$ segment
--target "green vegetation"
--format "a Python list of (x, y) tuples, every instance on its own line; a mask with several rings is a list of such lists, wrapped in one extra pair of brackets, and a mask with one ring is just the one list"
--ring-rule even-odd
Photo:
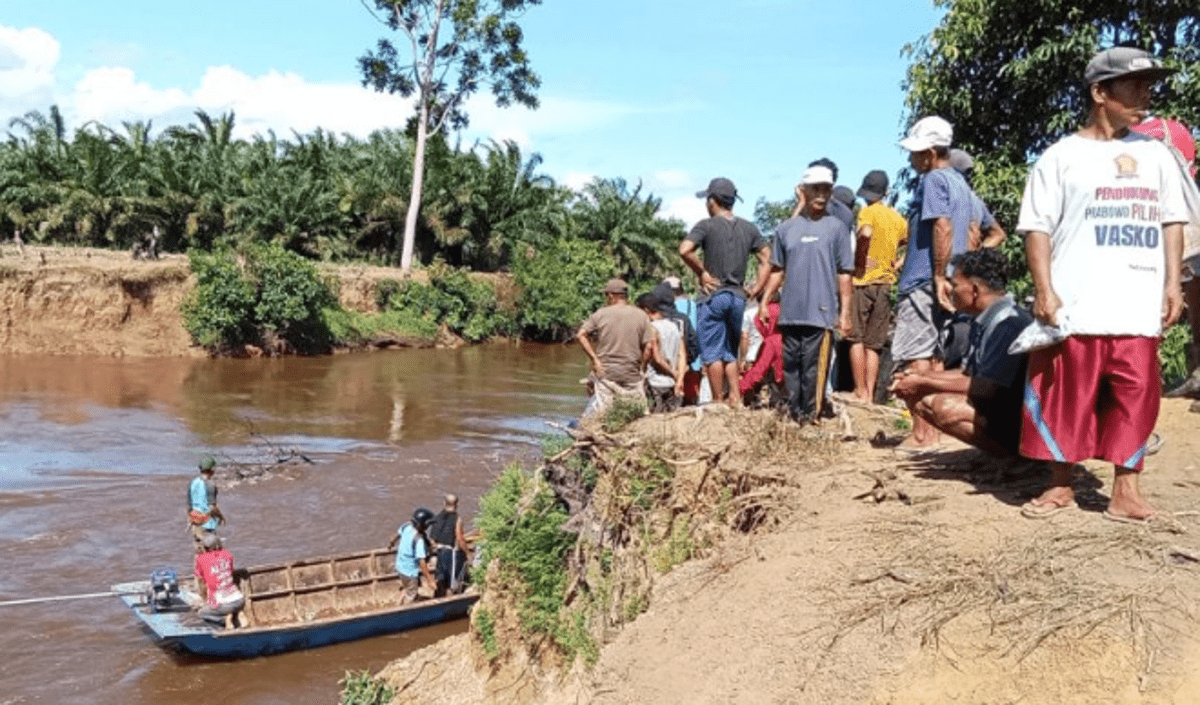
[[(521, 596), (518, 613), (521, 624), (526, 633), (546, 634), (571, 658), (582, 650), (592, 649), (581, 636), (587, 634), (575, 618), (563, 611), (566, 577), (565, 556), (575, 542), (575, 536), (560, 529), (567, 518), (549, 487), (517, 466), (508, 466), (491, 490), (481, 498), (478, 526), (487, 538), (482, 549), (484, 572), (493, 561), (498, 561), (500, 580)], [(493, 587), (489, 577), (488, 588)]]
[(495, 632), (495, 622), (490, 611), (485, 608), (480, 608), (473, 611), (473, 623), (480, 636), (485, 654), (489, 660), (495, 660), (500, 655), (500, 651)]
[(1159, 353), (1164, 389), (1170, 389), (1180, 384), (1188, 376), (1187, 349), (1192, 340), (1192, 333), (1190, 327), (1185, 323), (1180, 323), (1171, 327), (1164, 336), (1159, 348)]
[(282, 345), (287, 351), (318, 352), (329, 349), (331, 336), (323, 310), (337, 305), (335, 298), (312, 263), (276, 244), (249, 246), (242, 257), (224, 248), (208, 254), (195, 250), (189, 258), (198, 283), (183, 307), (185, 327), (197, 342), (216, 351), (231, 351), (242, 345)]
[(412, 281), (401, 283), (391, 292), (386, 301), (386, 309), (405, 315), (405, 320), (418, 320), (435, 332), (440, 324), (446, 325), (449, 330), (469, 341), (476, 342), (498, 335), (511, 335), (515, 330), (515, 312), (501, 306), (494, 286), (487, 282), (470, 278), (466, 270), (453, 268), (439, 262), (428, 270), (429, 284)]
[[(344, 311), (298, 318), (295, 307), (312, 298), (316, 284), (301, 272), (301, 292), (249, 292), (249, 283), (269, 270), (249, 271), (257, 248), (273, 246), (310, 260), (361, 261), (386, 265), (401, 263), (417, 138), (415, 131), (380, 130), (363, 139), (317, 131), (287, 140), (270, 135), (235, 140), (235, 116), (195, 112), (195, 123), (153, 131), (149, 122), (125, 123), (118, 129), (92, 122), (71, 132), (56, 106), (44, 114), (35, 110), (11, 122), (9, 139), (0, 143), (0, 240), (18, 234), (29, 244), (131, 248), (156, 232), (161, 253), (187, 252), (201, 264), (204, 308), (191, 310), (197, 340), (213, 348), (260, 339), (263, 325), (294, 342), (292, 349), (320, 349), (319, 325), (347, 332), (333, 340), (348, 342), (375, 329), (413, 333), (443, 324), (470, 341), (502, 334), (557, 341), (572, 335), (584, 318), (603, 303), (600, 289), (611, 276), (624, 276), (636, 291), (685, 270), (674, 250), (685, 233), (681, 221), (660, 218), (661, 199), (620, 178), (598, 178), (574, 192), (540, 172), (541, 156), (525, 154), (512, 142), (450, 146), (441, 134), (429, 138), (420, 211), (414, 223), (414, 264), (429, 268), (429, 284), (385, 282), (376, 294), (380, 309), (401, 314), (375, 323)], [(494, 290), (465, 272), (511, 272), (517, 288), (501, 305)], [(262, 267), (295, 265), (270, 254)], [(293, 329), (303, 319), (308, 330)]]
[(617, 432), (634, 420), (643, 416), (647, 413), (647, 405), (643, 400), (621, 397), (617, 397), (604, 413), (601, 423), (602, 428), (609, 433)]
[(513, 260), (512, 268), (515, 279), (521, 289), (519, 323), (529, 336), (536, 339), (554, 340), (569, 337), (591, 312), (603, 304), (602, 286), (615, 273), (616, 263), (597, 243), (570, 236), (557, 241), (553, 246), (539, 251), (531, 249)]
[(340, 694), (339, 705), (385, 705), (393, 699), (394, 693), (391, 687), (384, 683), (371, 677), (368, 671), (364, 670), (355, 672), (347, 671), (344, 677), (339, 683), (342, 688)]

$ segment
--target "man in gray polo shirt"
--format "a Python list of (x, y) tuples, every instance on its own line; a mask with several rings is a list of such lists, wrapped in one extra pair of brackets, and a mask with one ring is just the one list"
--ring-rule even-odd
[[(833, 174), (827, 166), (812, 166), (805, 171), (801, 183), (804, 206), (800, 214), (782, 223), (777, 230), (764, 299), (768, 301), (783, 285), (778, 324), (784, 340), (784, 372), (792, 418), (801, 422), (816, 420), (826, 403), (825, 392), (835, 327), (846, 335), (850, 330), (851, 274), (854, 268), (849, 229), (843, 221), (827, 212), (833, 186)], [(760, 309), (760, 318), (767, 321), (768, 313), (766, 305)]]

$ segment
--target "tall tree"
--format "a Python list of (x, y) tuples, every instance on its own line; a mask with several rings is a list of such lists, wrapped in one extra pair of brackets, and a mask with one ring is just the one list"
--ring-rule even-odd
[(406, 97), (416, 95), (416, 131), (410, 199), (407, 208), (400, 268), (410, 270), (423, 187), (426, 140), (447, 126), (459, 130), (468, 124), (464, 101), (481, 88), (489, 85), (497, 105), (506, 108), (514, 102), (536, 109), (538, 102), (534, 92), (541, 81), (529, 67), (528, 57), (522, 46), (523, 33), (516, 21), (528, 6), (540, 4), (540, 0), (372, 0), (379, 20), (408, 39), (408, 46), (401, 52), (387, 38), (380, 39), (374, 51), (369, 51), (358, 60), (364, 84), (382, 92), (396, 93)]

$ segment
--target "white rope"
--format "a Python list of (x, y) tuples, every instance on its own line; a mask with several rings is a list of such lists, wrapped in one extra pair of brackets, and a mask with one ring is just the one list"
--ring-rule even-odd
[(0, 607), (7, 606), (31, 604), (70, 600), (127, 595), (134, 594), (140, 594), (140, 592), (128, 592), (107, 591), (102, 592), (60, 596), (3, 601), (0, 601)]

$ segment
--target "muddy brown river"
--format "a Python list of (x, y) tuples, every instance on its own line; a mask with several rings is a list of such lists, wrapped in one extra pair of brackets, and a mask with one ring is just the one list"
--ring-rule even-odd
[[(456, 350), (402, 350), (327, 357), (256, 360), (125, 360), (84, 357), (0, 357), (0, 601), (103, 591), (114, 583), (148, 577), (151, 570), (168, 565), (190, 575), (191, 547), (184, 520), (185, 491), (198, 460), (207, 454), (228, 460), (257, 461), (273, 446), (301, 451), (314, 462), (284, 476), (222, 488), (218, 501), (230, 520), (222, 533), (239, 566), (383, 546), (416, 506), (437, 508), (444, 492), (458, 492), (464, 517), (474, 516), (479, 497), (506, 463), (534, 455), (541, 437), (582, 410), (585, 358), (576, 348), (527, 345), (484, 345)], [(374, 669), (466, 626), (465, 620), (411, 632), (267, 658), (221, 662), (177, 655), (158, 648), (116, 597), (0, 607), (0, 705), (21, 703), (158, 705), (189, 701), (242, 705), (337, 703), (338, 681), (349, 669)]]

